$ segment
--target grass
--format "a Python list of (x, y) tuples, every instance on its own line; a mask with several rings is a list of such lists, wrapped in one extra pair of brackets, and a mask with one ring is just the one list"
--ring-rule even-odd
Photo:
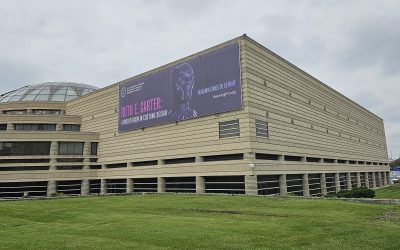
[(391, 186), (379, 189), (376, 190), (375, 194), (376, 194), (375, 198), (381, 198), (396, 199), (400, 199), (400, 184), (396, 184)]
[(0, 249), (400, 249), (400, 206), (363, 204), (332, 200), (318, 200), (287, 198), (271, 198), (240, 196), (155, 195), (122, 196), (7, 202), (0, 202)]

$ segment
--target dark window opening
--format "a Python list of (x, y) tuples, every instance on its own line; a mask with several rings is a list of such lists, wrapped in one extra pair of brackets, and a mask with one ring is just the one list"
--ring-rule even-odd
[(14, 124), (14, 126), (15, 130), (20, 131), (56, 131), (56, 124)]
[(96, 158), (90, 158), (90, 162), (98, 162), (98, 159)]
[(44, 171), (49, 170), (49, 167), (47, 166), (19, 166), (17, 167), (0, 167), (0, 171)]
[(204, 156), (203, 158), (204, 162), (217, 161), (221, 161), (238, 160), (243, 160), (243, 154), (225, 154), (227, 155), (222, 155)]
[(195, 157), (188, 157), (186, 158), (182, 158), (168, 159), (164, 160), (164, 163), (167, 164), (176, 164), (187, 163), (191, 163), (195, 162)]
[(349, 164), (356, 164), (358, 162), (351, 160), (349, 160)]
[(16, 199), (24, 197), (29, 197), (34, 198), (39, 197), (43, 197), (47, 195), (47, 182), (12, 182), (10, 183), (0, 183), (0, 199)]
[(9, 111), (4, 111), (4, 114), (7, 115), (20, 115), (27, 114), (27, 110), (7, 110)]
[(257, 178), (258, 194), (261, 195), (276, 195), (280, 194), (279, 177), (279, 175), (258, 175)]
[(68, 166), (57, 166), (57, 170), (82, 170), (83, 166), (77, 166), (72, 165)]
[(48, 163), (50, 159), (2, 159), (1, 158), (0, 163)]
[(100, 169), (103, 167), (100, 165), (90, 165), (90, 169)]
[(327, 191), (328, 195), (330, 193), (332, 193), (336, 192), (335, 181), (335, 179), (334, 174), (326, 173), (328, 174), (325, 174), (326, 183)]
[(196, 178), (194, 177), (167, 177), (166, 179), (165, 177), (166, 192), (186, 193), (195, 193), (196, 191)]
[(244, 176), (207, 176), (209, 177), (204, 177), (205, 179), (205, 192), (208, 193), (218, 193), (239, 194), (245, 194), (245, 189)]
[(338, 159), (337, 162), (337, 163), (341, 164), (345, 164), (348, 162), (345, 160)]
[(126, 189), (127, 179), (108, 179), (107, 182), (107, 193), (126, 193)]
[(50, 142), (0, 142), (0, 155), (3, 156), (9, 156), (30, 155), (49, 155), (50, 153)]
[(83, 162), (83, 158), (59, 158), (61, 159), (57, 159), (57, 162)]
[(256, 159), (263, 160), (278, 160), (279, 156), (279, 155), (272, 154), (256, 153), (255, 155)]
[(98, 142), (92, 142), (91, 145), (91, 155), (97, 155), (98, 151)]
[(127, 167), (127, 163), (118, 163), (114, 164), (107, 164), (107, 168), (125, 168)]
[(81, 193), (81, 181), (79, 180), (74, 180), (72, 181), (57, 181), (57, 193), (61, 193), (65, 195), (80, 195)]
[(289, 174), (286, 176), (287, 182), (287, 190), (288, 194), (293, 194), (298, 196), (302, 196), (303, 194), (303, 184), (302, 175), (298, 174)]
[(81, 125), (75, 124), (63, 124), (63, 131), (68, 131), (79, 132), (81, 127)]
[(157, 178), (142, 178), (138, 179), (135, 179), (133, 180), (134, 184), (133, 192), (157, 192), (158, 184)]
[(59, 155), (83, 155), (83, 149), (84, 143), (80, 142), (60, 142), (59, 145)]
[(371, 165), (372, 163), (373, 162), (368, 162), (367, 160), (366, 165)]
[(306, 157), (306, 161), (309, 162), (320, 162), (321, 160), (321, 158), (310, 157)]
[(324, 158), (324, 160), (323, 158), (324, 163), (335, 163), (335, 159)]
[(5, 130), (7, 130), (7, 124), (0, 124), (0, 131)]
[(34, 111), (33, 109), (33, 114), (38, 115), (59, 115), (61, 112), (61, 110), (44, 109), (35, 109)]
[(132, 166), (135, 167), (146, 166), (150, 166), (157, 165), (158, 163), (158, 161), (156, 160), (149, 160), (151, 161), (146, 161), (132, 162)]
[(302, 157), (298, 156), (293, 156), (285, 155), (284, 157), (285, 161), (301, 161), (302, 159)]
[(320, 174), (308, 174), (309, 190), (311, 196), (321, 196), (321, 189)]
[(362, 165), (366, 163), (363, 161), (357, 161), (359, 162), (357, 163)]
[(89, 180), (89, 193), (92, 194), (100, 194), (101, 192), (101, 180)]

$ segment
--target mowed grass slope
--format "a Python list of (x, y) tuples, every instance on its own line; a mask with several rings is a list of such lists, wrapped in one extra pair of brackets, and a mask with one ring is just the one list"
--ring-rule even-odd
[(375, 194), (376, 194), (375, 198), (381, 198), (396, 199), (400, 199), (400, 184), (396, 184), (388, 187), (377, 189)]
[(287, 198), (271, 198), (240, 196), (151, 195), (122, 196), (11, 202), (0, 202), (0, 249), (400, 249), (400, 206), (363, 204), (331, 200), (318, 200)]

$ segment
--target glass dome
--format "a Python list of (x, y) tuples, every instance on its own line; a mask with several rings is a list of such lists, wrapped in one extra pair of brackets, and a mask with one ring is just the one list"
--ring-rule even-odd
[(99, 88), (92, 86), (84, 84), (65, 82), (48, 82), (44, 83), (32, 85), (28, 85), (13, 91), (0, 95), (0, 102), (6, 102), (41, 101), (60, 102), (64, 102), (80, 97), (84, 95), (93, 92)]

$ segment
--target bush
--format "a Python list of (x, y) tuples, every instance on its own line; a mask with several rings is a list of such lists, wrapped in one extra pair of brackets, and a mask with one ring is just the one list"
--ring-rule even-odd
[(363, 187), (359, 188), (355, 188), (351, 190), (343, 190), (336, 193), (336, 196), (340, 198), (374, 198), (375, 196), (375, 190), (370, 189)]

